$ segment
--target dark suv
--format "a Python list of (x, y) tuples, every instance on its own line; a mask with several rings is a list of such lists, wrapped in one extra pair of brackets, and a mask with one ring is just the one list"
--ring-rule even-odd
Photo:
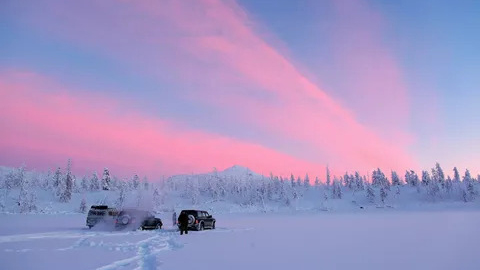
[[(196, 230), (200, 231), (204, 229), (215, 229), (215, 225), (216, 221), (207, 211), (197, 210), (182, 210), (180, 214), (184, 213), (188, 215), (188, 229), (191, 230)], [(180, 223), (176, 225), (180, 226)]]
[(118, 215), (118, 211), (114, 208), (110, 208), (106, 205), (92, 205), (87, 215), (86, 224), (89, 228), (91, 228), (101, 222), (108, 224), (114, 224), (116, 216)]
[(135, 230), (138, 229), (162, 229), (163, 224), (160, 218), (156, 218), (151, 212), (142, 210), (134, 209), (124, 209), (116, 216), (116, 228), (130, 228)]

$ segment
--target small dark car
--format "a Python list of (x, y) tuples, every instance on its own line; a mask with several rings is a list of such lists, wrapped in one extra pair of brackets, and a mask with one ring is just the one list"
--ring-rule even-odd
[[(215, 227), (216, 219), (211, 216), (207, 211), (197, 210), (182, 210), (180, 214), (181, 216), (183, 212), (184, 213), (187, 214), (188, 218), (188, 229), (191, 230), (196, 230), (201, 231), (205, 229), (215, 229)], [(180, 224), (176, 224), (179, 226), (180, 228)]]
[(118, 215), (118, 211), (114, 208), (110, 208), (106, 205), (92, 205), (87, 215), (86, 224), (90, 229), (99, 223), (111, 224), (114, 224), (116, 216)]
[(156, 218), (151, 212), (142, 210), (134, 209), (125, 209), (120, 211), (116, 219), (116, 228), (121, 228), (142, 229), (162, 229), (163, 224), (160, 218)]

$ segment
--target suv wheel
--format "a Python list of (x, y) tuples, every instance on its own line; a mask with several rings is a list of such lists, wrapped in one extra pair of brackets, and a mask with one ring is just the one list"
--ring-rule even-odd
[(199, 231), (203, 231), (204, 229), (204, 224), (202, 221), (199, 226)]
[(130, 221), (130, 217), (128, 216), (124, 216), (121, 218), (121, 222), (123, 225), (127, 225)]
[(212, 229), (215, 229), (215, 222), (213, 222), (212, 225)]
[(195, 224), (195, 220), (196, 220), (194, 216), (192, 215), (188, 215), (188, 223), (189, 227), (191, 225), (193, 226)]
[(159, 222), (156, 226), (157, 231), (158, 230), (161, 229), (161, 226)]

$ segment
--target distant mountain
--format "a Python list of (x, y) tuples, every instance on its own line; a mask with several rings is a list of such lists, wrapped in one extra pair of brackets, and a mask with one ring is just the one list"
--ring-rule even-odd
[[(222, 171), (218, 172), (218, 175), (222, 177), (244, 177), (248, 176), (255, 177), (261, 177), (263, 176), (259, 174), (246, 167), (244, 167), (239, 165), (235, 165), (233, 166), (228, 168)], [(210, 173), (208, 174), (213, 174), (214, 172)]]
[(227, 178), (225, 179), (234, 178), (244, 178), (242, 179), (249, 178), (256, 179), (264, 177), (262, 175), (257, 173), (246, 167), (238, 165), (233, 166), (225, 169), (225, 170), (216, 172), (214, 171), (206, 173), (199, 174), (195, 174), (185, 175), (187, 174), (179, 175), (175, 175), (168, 178), (171, 180), (184, 180), (190, 178), (196, 178), (200, 179), (206, 176), (210, 178), (216, 175), (222, 178)]

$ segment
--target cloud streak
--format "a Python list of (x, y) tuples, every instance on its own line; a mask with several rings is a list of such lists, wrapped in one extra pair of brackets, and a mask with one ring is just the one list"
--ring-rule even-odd
[[(377, 166), (387, 169), (404, 169), (416, 164), (405, 149), (405, 142), (393, 143), (382, 138), (377, 131), (360, 123), (352, 111), (344, 107), (306, 77), (285, 57), (263, 39), (255, 30), (255, 25), (244, 10), (233, 1), (202, 0), (198, 1), (83, 1), (68, 5), (60, 1), (46, 0), (36, 5), (24, 6), (20, 3), (12, 4), (23, 19), (46, 33), (55, 35), (118, 60), (130, 66), (132, 71), (162, 77), (167, 73), (179, 84), (185, 86), (178, 94), (214, 107), (234, 121), (248, 126), (255, 131), (284, 142), (274, 147), (302, 159), (308, 159), (311, 163), (305, 164), (304, 171), (321, 171), (319, 164), (329, 164), (339, 172), (346, 170), (369, 170)], [(276, 162), (282, 159), (276, 157), (268, 160), (258, 159), (249, 162), (253, 168), (281, 168)], [(223, 145), (223, 149), (229, 145), (223, 137), (206, 139), (208, 146)], [(135, 126), (135, 121), (145, 124), (142, 134), (148, 135), (150, 122), (138, 117), (128, 125)], [(194, 149), (195, 144), (179, 152), (203, 163), (193, 150), (189, 155), (187, 149)], [(115, 136), (118, 140), (116, 146), (126, 144), (131, 149), (137, 144)], [(241, 157), (248, 159), (258, 151), (254, 147), (244, 151)], [(168, 165), (180, 170), (182, 159), (178, 157)], [(176, 152), (166, 143), (155, 147)], [(223, 162), (223, 153), (217, 153), (217, 162)], [(173, 134), (166, 139), (176, 142), (178, 136)], [(233, 144), (232, 153), (244, 148)], [(291, 166), (300, 168), (302, 163), (293, 162)], [(199, 150), (209, 153), (209, 146)], [(258, 145), (269, 143), (259, 140)], [(148, 154), (150, 149), (140, 148)], [(183, 139), (188, 143), (190, 136)], [(258, 166), (255, 161), (266, 165)], [(370, 75), (369, 81), (375, 82)], [(101, 126), (94, 126), (102, 131)]]
[[(47, 78), (31, 73), (8, 72), (0, 75), (0, 96), (2, 100), (0, 112), (4, 117), (0, 121), (1, 137), (0, 150), (9, 155), (2, 155), (0, 162), (7, 164), (13, 160), (21, 160), (25, 153), (29, 153), (31, 159), (27, 158), (27, 165), (51, 167), (61, 164), (69, 157), (74, 158), (78, 170), (83, 172), (104, 165), (109, 167), (120, 174), (127, 175), (139, 172), (156, 177), (177, 173), (200, 172), (210, 171), (214, 167), (222, 169), (235, 164), (241, 164), (268, 175), (270, 170), (276, 173), (287, 175), (292, 172), (302, 174), (306, 171), (314, 172), (319, 165), (297, 159), (253, 143), (245, 142), (222, 136), (188, 129), (160, 119), (154, 119), (129, 111), (125, 101), (118, 101), (102, 95), (93, 95), (71, 94), (73, 89), (69, 89)], [(48, 163), (40, 157), (48, 157)]]

